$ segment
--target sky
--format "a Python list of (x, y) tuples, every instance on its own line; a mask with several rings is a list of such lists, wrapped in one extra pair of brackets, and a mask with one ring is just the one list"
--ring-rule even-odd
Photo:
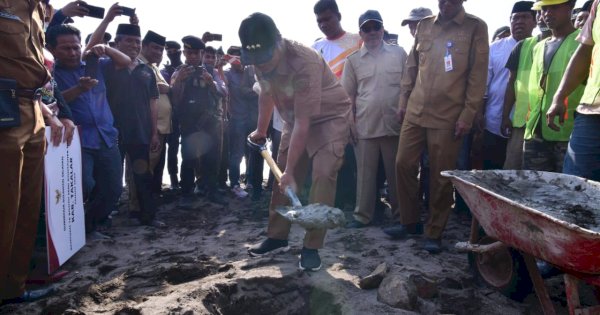
[[(147, 30), (152, 30), (172, 40), (179, 40), (186, 35), (195, 35), (199, 37), (206, 31), (223, 35), (223, 42), (213, 42), (209, 43), (217, 48), (222, 45), (225, 51), (230, 45), (240, 45), (237, 33), (241, 20), (254, 12), (262, 12), (271, 16), (284, 37), (309, 45), (322, 36), (317, 26), (313, 8), (316, 0), (230, 0), (226, 2), (212, 1), (173, 0), (161, 1), (135, 0), (123, 0), (118, 3), (124, 6), (135, 8), (139, 18), (143, 36)], [(385, 28), (391, 33), (399, 34), (399, 44), (407, 50), (412, 46), (412, 40), (407, 27), (402, 27), (401, 22), (415, 6), (429, 7), (436, 14), (438, 0), (371, 0), (367, 1), (355, 0), (337, 0), (338, 6), (342, 15), (342, 27), (349, 32), (358, 33), (358, 17), (367, 10), (372, 9), (377, 10), (381, 13)], [(487, 22), (490, 35), (498, 28), (508, 24), (511, 10), (515, 0), (469, 0), (463, 4), (467, 12), (475, 15)], [(101, 20), (88, 17), (75, 19), (75, 26), (81, 30), (84, 38), (96, 28)], [(118, 24), (128, 22), (128, 17), (122, 16), (115, 19), (108, 30), (113, 36)], [(87, 4), (109, 8), (114, 2), (103, 0), (88, 0)], [(59, 8), (70, 2), (65, 0), (51, 0), (50, 2), (55, 8)], [(578, 0), (577, 7), (581, 7), (586, 0)]]

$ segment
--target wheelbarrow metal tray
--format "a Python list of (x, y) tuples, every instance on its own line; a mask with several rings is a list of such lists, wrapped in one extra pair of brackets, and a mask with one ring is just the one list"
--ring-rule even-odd
[(600, 274), (600, 183), (569, 175), (548, 172), (528, 171), (494, 170), (490, 171), (443, 171), (442, 175), (449, 178), (465, 200), (480, 225), (488, 235), (510, 246), (549, 262), (567, 272), (592, 275)]

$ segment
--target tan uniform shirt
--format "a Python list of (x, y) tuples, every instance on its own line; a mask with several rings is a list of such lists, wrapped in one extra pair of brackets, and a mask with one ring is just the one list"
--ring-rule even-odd
[[(410, 122), (426, 128), (443, 129), (454, 129), (457, 121), (459, 120), (470, 126), (476, 113), (483, 104), (483, 99), (486, 89), (489, 50), (487, 24), (475, 16), (465, 13), (464, 9), (450, 21), (441, 21), (438, 16), (427, 17), (420, 22), (415, 37), (415, 43), (408, 57), (405, 71), (402, 80), (402, 93), (399, 106), (406, 106), (407, 110), (405, 118)], [(446, 72), (445, 57), (448, 53), (452, 57), (452, 70)]]
[[(158, 106), (158, 110), (157, 129), (159, 134), (170, 134), (172, 131), (172, 122), (171, 118), (172, 112), (172, 105), (168, 94), (160, 94), (157, 102)], [(147, 59), (142, 55), (140, 55), (139, 58), (152, 69), (156, 77), (157, 85), (169, 85), (164, 78), (156, 65), (149, 63)]]
[(400, 84), (407, 55), (402, 47), (384, 43), (379, 53), (375, 55), (369, 52), (365, 46), (348, 57), (342, 75), (341, 82), (351, 98), (355, 100), (355, 123), (358, 139), (367, 139), (386, 136), (399, 136), (400, 126), (396, 117), (396, 112), (400, 94)]
[(43, 20), (44, 14), (42, 6), (39, 0), (9, 0), (0, 2), (0, 77), (16, 80), (19, 88), (30, 89), (35, 89), (43, 86), (50, 79), (50, 75), (44, 64), (43, 50), (44, 40)]
[[(282, 44), (284, 48), (282, 60), (272, 74), (266, 75), (256, 72), (262, 89), (272, 97), (284, 122), (284, 134), (291, 131), (296, 117), (310, 118), (310, 134), (307, 144), (307, 151), (311, 156), (324, 145), (339, 140), (347, 140), (350, 135), (351, 103), (346, 92), (321, 56), (314, 50), (296, 42), (284, 39)], [(284, 150), (286, 144), (282, 144)]]

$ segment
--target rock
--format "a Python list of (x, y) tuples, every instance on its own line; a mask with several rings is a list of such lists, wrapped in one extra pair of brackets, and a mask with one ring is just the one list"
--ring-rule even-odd
[(377, 266), (375, 270), (365, 277), (359, 280), (359, 287), (366, 290), (370, 289), (374, 289), (378, 287), (381, 283), (386, 275), (389, 269), (388, 265), (384, 262)]
[(409, 276), (409, 283), (416, 289), (416, 293), (418, 297), (425, 299), (430, 299), (435, 297), (438, 293), (437, 283), (433, 280), (418, 274), (414, 274)]
[(384, 279), (379, 287), (378, 292), (377, 300), (392, 307), (408, 310), (414, 310), (416, 305), (417, 297), (415, 288), (408, 283), (405, 278), (399, 275), (389, 275)]

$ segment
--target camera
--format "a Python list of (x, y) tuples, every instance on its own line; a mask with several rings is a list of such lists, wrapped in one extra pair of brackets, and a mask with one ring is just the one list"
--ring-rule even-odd
[(136, 9), (134, 8), (130, 8), (122, 6), (120, 6), (120, 8), (122, 11), (122, 15), (129, 16), (129, 17), (133, 17), (135, 14)]
[(102, 19), (104, 18), (105, 10), (104, 8), (90, 5), (85, 3), (79, 3), (78, 6), (88, 9), (88, 14), (86, 15), (95, 18)]
[(86, 65), (85, 68), (85, 73), (84, 75), (93, 79), (97, 79), (97, 73), (99, 57), (93, 53), (89, 53), (85, 58)]

